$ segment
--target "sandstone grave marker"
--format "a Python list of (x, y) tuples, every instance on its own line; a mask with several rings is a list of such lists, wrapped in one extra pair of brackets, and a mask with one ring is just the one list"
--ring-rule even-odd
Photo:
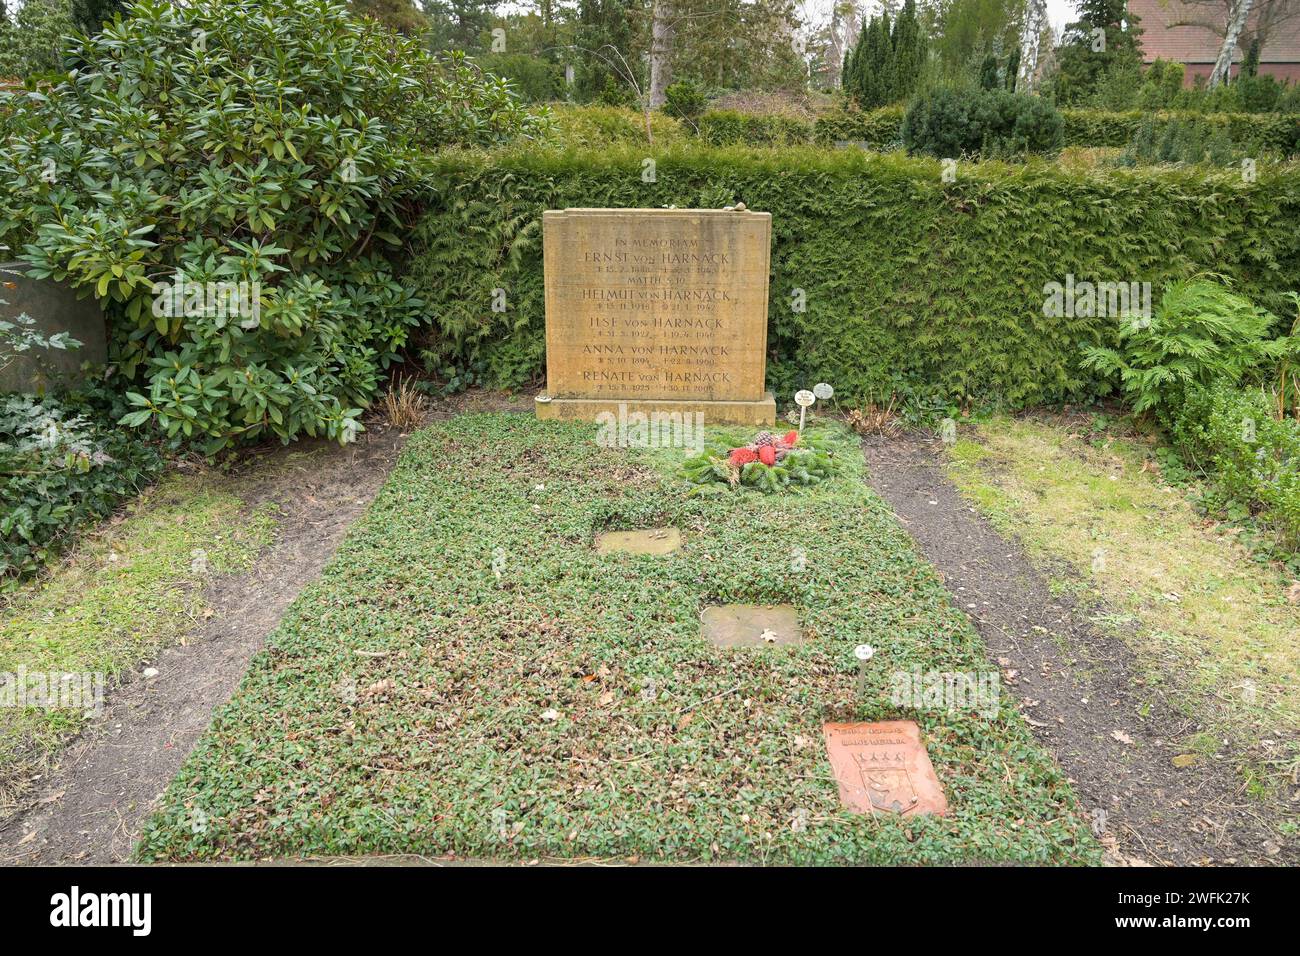
[(547, 362), (547, 389), (535, 402), (539, 419), (589, 419), (618, 412), (703, 414), (706, 423), (769, 424), (775, 420), (775, 400), (765, 387), (771, 215), (744, 210), (662, 209), (567, 209), (546, 211), (543, 220)]
[(676, 551), (681, 547), (682, 539), (680, 531), (675, 527), (663, 527), (659, 528), (603, 532), (596, 537), (596, 551), (602, 554), (621, 552), (646, 555), (665, 555)]
[(749, 605), (727, 604), (707, 607), (701, 615), (702, 634), (707, 641), (719, 648), (787, 646), (803, 643), (803, 636), (796, 608), (790, 605)]
[(855, 813), (914, 815), (932, 814), (945, 815), (947, 808), (946, 798), (921, 739), (918, 725), (914, 721), (896, 720), (871, 723), (827, 723), (822, 727), (828, 754), (838, 785), (841, 804)]

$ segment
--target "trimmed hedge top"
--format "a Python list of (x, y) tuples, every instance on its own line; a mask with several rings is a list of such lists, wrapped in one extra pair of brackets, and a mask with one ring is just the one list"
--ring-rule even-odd
[[(795, 144), (835, 145), (848, 142), (879, 150), (901, 148), (904, 107), (892, 106), (868, 112), (835, 111), (810, 123), (796, 118), (780, 116), (754, 116), (731, 111), (708, 111), (697, 120), (701, 139), (712, 146), (742, 144), (757, 146)], [(1174, 122), (1195, 123), (1226, 132), (1233, 144), (1255, 151), (1293, 155), (1300, 151), (1300, 114), (1211, 114), (1192, 112), (1109, 112), (1100, 109), (1060, 109), (1064, 124), (1062, 145), (1086, 147), (1124, 147), (1145, 121), (1152, 118), (1160, 129)]]
[[(1119, 318), (1077, 314), (1056, 318), (1045, 315), (1045, 285), (1056, 281), (1151, 282), (1155, 297), (1166, 282), (1210, 270), (1233, 277), (1244, 294), (1278, 312), (1283, 293), (1300, 285), (1300, 179), (1294, 166), (1261, 166), (1257, 180), (1191, 169), (1071, 171), (1048, 162), (959, 164), (956, 182), (944, 183), (939, 161), (855, 151), (789, 147), (778, 150), (678, 149), (655, 156), (655, 182), (643, 180), (645, 149), (609, 149), (601, 155), (528, 151), (443, 157), (429, 211), (416, 228), (409, 277), (415, 294), (427, 302), (446, 360), (479, 363), (501, 384), (520, 384), (542, 369), (544, 320), (540, 216), (543, 209), (583, 206), (717, 208), (740, 201), (773, 215), (768, 379), (782, 394), (797, 385), (826, 379), (850, 403), (900, 392), (940, 400), (1017, 407), (1092, 394), (1097, 378), (1079, 367), (1080, 345), (1113, 341)], [(494, 288), (508, 291), (505, 313), (490, 311)], [(795, 310), (801, 289), (807, 309)]]

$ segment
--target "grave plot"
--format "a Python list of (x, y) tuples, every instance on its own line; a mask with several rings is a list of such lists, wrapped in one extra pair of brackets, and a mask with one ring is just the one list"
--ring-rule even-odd
[[(675, 472), (685, 451), (602, 448), (592, 425), (479, 414), (444, 422), (412, 436), (388, 482), (318, 582), (301, 595), (165, 795), (137, 850), (144, 860), (240, 859), (317, 854), (443, 854), (514, 859), (587, 858), (827, 863), (1096, 862), (1099, 853), (1066, 781), (1006, 700), (960, 708), (899, 694), (901, 684), (937, 672), (979, 672), (989, 667), (975, 633), (884, 503), (866, 487), (857, 442), (836, 427), (820, 431), (844, 466), (837, 477), (796, 495), (727, 490), (693, 498)], [(824, 724), (913, 720), (947, 805), (945, 814), (904, 812), (921, 785), (877, 774), (879, 814), (841, 805), (842, 782), (826, 752)], [(701, 614), (722, 604), (796, 608), (799, 640), (782, 647), (717, 648), (701, 637)], [(686, 546), (668, 555), (599, 553), (592, 542), (604, 530), (679, 528)], [(861, 671), (853, 649), (864, 642), (875, 649)]]

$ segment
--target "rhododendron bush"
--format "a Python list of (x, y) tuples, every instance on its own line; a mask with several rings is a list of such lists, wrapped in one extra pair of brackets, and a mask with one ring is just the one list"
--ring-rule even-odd
[(66, 279), (106, 304), (116, 367), (135, 409), (124, 424), (156, 423), (173, 440), (197, 440), (209, 451), (270, 433), (288, 440), (304, 433), (346, 440), (358, 429), (358, 417), (425, 310), (390, 263), (429, 183), (427, 156), (444, 145), (496, 145), (530, 133), (538, 126), (498, 79), (487, 77), (461, 56), (440, 57), (329, 0), (203, 0), (185, 5), (143, 0), (126, 17), (71, 51), (83, 66), (56, 84), (0, 94), (0, 244), (21, 250), (34, 275)]

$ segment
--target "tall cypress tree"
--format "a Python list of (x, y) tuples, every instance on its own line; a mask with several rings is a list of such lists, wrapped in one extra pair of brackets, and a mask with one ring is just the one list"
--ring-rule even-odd
[(885, 11), (865, 22), (857, 41), (846, 60), (842, 76), (842, 87), (864, 109), (872, 109), (906, 99), (915, 91), (925, 58), (926, 39), (922, 37), (914, 0), (906, 0), (891, 30), (889, 14)]
[(885, 105), (890, 102), (893, 88), (893, 65), (891, 27), (888, 10), (883, 10), (880, 19), (880, 25), (877, 35), (877, 45), (873, 60), (873, 65), (877, 73), (875, 98), (872, 105), (877, 107)]
[(856, 100), (859, 94), (859, 70), (863, 47), (863, 40), (867, 31), (868, 22), (864, 19), (861, 24), (854, 44), (844, 62), (841, 79), (841, 88)]
[[(1057, 68), (1054, 84), (1058, 101), (1068, 105), (1084, 104), (1094, 94), (1105, 76), (1113, 70), (1127, 68), (1140, 71), (1141, 55), (1138, 39), (1141, 35), (1140, 18), (1127, 9), (1127, 0), (1079, 0), (1077, 8), (1078, 21), (1067, 24), (1056, 52)], [(1095, 30), (1104, 35), (1104, 44), (1099, 43)]]
[(906, 0), (895, 23), (892, 40), (892, 82), (891, 101), (895, 102), (909, 98), (915, 91), (925, 56), (924, 44), (916, 11), (915, 0)]
[(998, 60), (994, 54), (990, 53), (985, 56), (980, 69), (978, 79), (980, 88), (986, 90), (992, 90), (998, 87)]
[(880, 23), (879, 17), (872, 17), (861, 33), (857, 47), (852, 80), (852, 88), (854, 97), (862, 108), (867, 109), (875, 107), (880, 96), (878, 66)]

